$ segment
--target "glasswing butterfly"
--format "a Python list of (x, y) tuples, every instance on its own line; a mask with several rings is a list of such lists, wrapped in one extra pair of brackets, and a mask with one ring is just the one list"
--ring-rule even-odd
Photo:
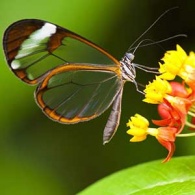
[(4, 34), (3, 41), (4, 50), (7, 62), (10, 68), (15, 75), (25, 82), (32, 85), (37, 84), (37, 88), (35, 92), (35, 98), (38, 105), (47, 116), (55, 121), (67, 124), (71, 124), (90, 120), (100, 115), (112, 105), (112, 109), (104, 130), (103, 138), (103, 142), (108, 143), (116, 131), (119, 124), (121, 111), (121, 105), (123, 86), (126, 81), (130, 81), (135, 83), (135, 68), (132, 64), (133, 54), (127, 52), (120, 62), (100, 47), (85, 38), (57, 25), (45, 21), (34, 19), (25, 19), (14, 23), (8, 27)]

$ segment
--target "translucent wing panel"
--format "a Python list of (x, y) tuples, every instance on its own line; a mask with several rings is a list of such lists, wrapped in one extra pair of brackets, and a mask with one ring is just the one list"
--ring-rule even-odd
[(6, 58), (13, 72), (20, 78), (26, 82), (31, 83), (35, 83), (45, 74), (49, 71), (62, 64), (75, 63), (86, 63), (95, 64), (114, 65), (119, 66), (119, 62), (105, 51), (96, 45), (82, 37), (68, 30), (55, 25), (50, 23), (39, 20), (23, 20), (13, 24), (7, 29), (5, 33), (3, 42)]
[(72, 71), (67, 71), (52, 75), (48, 80), (47, 85), (43, 84), (38, 88), (37, 93), (37, 101), (42, 108), (45, 113), (51, 118), (58, 121), (65, 123), (73, 123), (82, 121), (89, 120), (98, 116), (102, 113), (109, 107), (120, 90), (122, 86), (122, 82), (114, 72), (108, 71), (79, 70)]
[(95, 46), (90, 43), (91, 44), (87, 44), (90, 42), (82, 42), (85, 40), (75, 39), (78, 37), (67, 37), (72, 35), (70, 34), (62, 40), (61, 45), (52, 53), (55, 55), (62, 59), (63, 59), (64, 62), (77, 63), (82, 63), (99, 64), (112, 65), (117, 63), (111, 58), (103, 53), (101, 52), (104, 50), (98, 50), (101, 48), (97, 47), (93, 47)]

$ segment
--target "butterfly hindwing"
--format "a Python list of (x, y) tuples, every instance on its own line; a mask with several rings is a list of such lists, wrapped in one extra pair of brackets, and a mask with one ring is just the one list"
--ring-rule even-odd
[(59, 67), (52, 71), (50, 73), (47, 77), (38, 87), (36, 93), (37, 102), (42, 109), (46, 114), (48, 116), (54, 120), (64, 123), (74, 123), (89, 120), (98, 116), (104, 112), (112, 103), (122, 87), (123, 83), (119, 75), (115, 72), (116, 68), (110, 66), (108, 71), (104, 66), (94, 67), (81, 64), (71, 64)]

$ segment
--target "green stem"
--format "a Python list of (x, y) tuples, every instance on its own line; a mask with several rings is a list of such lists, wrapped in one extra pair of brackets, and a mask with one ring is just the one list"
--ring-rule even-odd
[(188, 133), (184, 134), (177, 134), (176, 137), (190, 137), (195, 136), (195, 133)]
[(189, 111), (188, 110), (188, 114), (192, 116), (193, 117), (195, 117), (195, 114), (193, 109), (193, 112)]
[(187, 121), (185, 123), (187, 126), (192, 128), (195, 129), (195, 125)]

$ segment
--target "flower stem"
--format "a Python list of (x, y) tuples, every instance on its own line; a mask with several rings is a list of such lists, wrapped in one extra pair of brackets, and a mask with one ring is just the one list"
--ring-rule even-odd
[(184, 123), (189, 127), (195, 129), (195, 125), (187, 121)]
[(195, 133), (188, 133), (184, 134), (177, 134), (176, 137), (190, 137), (195, 136)]

